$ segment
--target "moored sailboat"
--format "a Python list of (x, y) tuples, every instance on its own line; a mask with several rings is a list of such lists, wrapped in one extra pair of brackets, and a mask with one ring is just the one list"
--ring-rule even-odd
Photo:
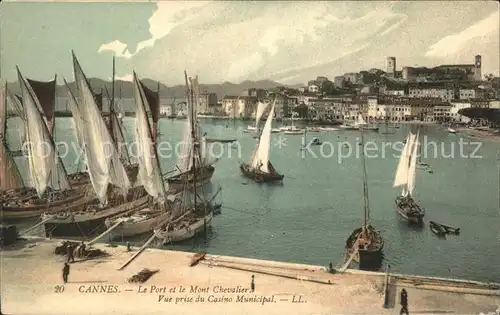
[(258, 182), (272, 182), (283, 181), (284, 175), (278, 173), (269, 160), (269, 155), (271, 135), (271, 129), (274, 112), (276, 99), (271, 108), (264, 127), (257, 147), (253, 154), (249, 163), (240, 165), (240, 170), (244, 176)]
[[(31, 184), (34, 189), (21, 187), (13, 191), (8, 191), (4, 198), (1, 206), (2, 220), (21, 219), (38, 216), (44, 212), (56, 213), (68, 209), (74, 209), (85, 205), (92, 200), (85, 197), (85, 190), (72, 188), (65, 169), (59, 156), (50, 132), (50, 126), (43, 114), (43, 110), (36, 95), (30, 85), (29, 81), (24, 78), (17, 68), (22, 94), (20, 99), (22, 103), (22, 111), (21, 118), (24, 122), (28, 154), (27, 158)], [(10, 173), (15, 172), (16, 165), (9, 163)], [(6, 112), (2, 111), (0, 115), (4, 116)], [(1, 147), (5, 148), (4, 142)]]
[[(197, 233), (205, 232), (205, 240), (207, 237), (207, 232), (212, 220), (214, 212), (219, 205), (213, 205), (211, 201), (197, 200), (201, 198), (197, 193), (197, 179), (199, 168), (193, 167), (189, 169), (192, 173), (192, 180), (185, 180), (184, 184), (184, 188), (173, 203), (171, 218), (163, 224), (154, 230), (154, 235), (165, 243), (178, 242), (194, 237)], [(200, 151), (200, 144), (195, 136), (197, 132), (195, 124), (191, 124), (191, 133), (193, 141), (191, 158), (193, 166), (197, 161), (202, 159), (202, 155)], [(190, 93), (191, 102), (188, 102), (188, 109), (190, 114), (188, 118), (193, 122), (196, 117), (192, 99), (194, 92), (191, 88)], [(196, 79), (190, 79), (191, 86), (193, 86), (193, 80), (196, 85)], [(185, 74), (187, 83), (187, 74)], [(192, 194), (190, 187), (192, 188)]]
[(146, 233), (152, 231), (162, 223), (168, 220), (171, 214), (167, 211), (166, 200), (168, 188), (165, 187), (157, 152), (156, 144), (154, 140), (154, 131), (151, 127), (147, 116), (146, 109), (148, 101), (143, 88), (134, 71), (134, 91), (136, 107), (136, 117), (135, 140), (138, 145), (138, 155), (139, 165), (138, 180), (137, 184), (143, 186), (151, 198), (151, 202), (142, 209), (132, 211), (109, 218), (105, 222), (107, 229), (112, 228), (115, 224), (120, 223), (118, 227), (112, 233), (126, 237)]
[[(187, 89), (187, 104), (188, 110), (194, 111), (193, 115), (189, 114), (186, 120), (183, 139), (178, 164), (178, 173), (168, 178), (168, 184), (170, 189), (174, 191), (181, 191), (185, 186), (187, 181), (189, 187), (194, 187), (193, 182), (198, 188), (210, 182), (215, 170), (214, 163), (218, 160), (212, 161), (208, 161), (207, 156), (200, 155), (199, 158), (193, 159), (194, 144), (203, 142), (204, 150), (206, 154), (206, 143), (202, 136), (201, 129), (196, 118), (197, 99), (199, 101), (199, 86), (197, 77), (188, 82), (187, 74), (185, 74), (186, 85)], [(196, 168), (196, 180), (194, 179), (192, 168)], [(191, 132), (192, 128), (195, 132)]]
[(354, 230), (346, 241), (346, 253), (349, 258), (359, 263), (359, 268), (363, 270), (372, 270), (381, 268), (382, 258), (382, 253), (384, 242), (382, 235), (369, 224), (369, 214), (370, 216), (368, 189), (365, 158), (364, 153), (365, 143), (364, 145), (363, 126), (360, 127), (361, 133), (362, 156), (363, 188), (363, 196), (364, 204), (363, 211), (364, 215), (363, 219), (363, 223), (361, 227)]
[(79, 212), (70, 211), (56, 215), (46, 214), (42, 216), (46, 235), (59, 236), (84, 236), (92, 234), (104, 226), (105, 219), (120, 213), (129, 211), (140, 207), (147, 203), (148, 197), (143, 187), (135, 187), (130, 190), (130, 181), (103, 118), (92, 94), (89, 83), (75, 55), (73, 54), (74, 75), (77, 88), (77, 95), (76, 99), (67, 85), (73, 109), (81, 117), (76, 125), (77, 141), (81, 141), (80, 146), (84, 148), (85, 162), (96, 198), (91, 206), (82, 208)]
[(419, 142), (419, 131), (417, 135), (409, 134), (404, 148), (400, 157), (395, 176), (393, 187), (403, 187), (401, 195), (397, 197), (395, 201), (397, 213), (402, 217), (410, 222), (422, 225), (425, 212), (413, 199), (412, 194), (415, 186), (416, 172), (417, 157)]

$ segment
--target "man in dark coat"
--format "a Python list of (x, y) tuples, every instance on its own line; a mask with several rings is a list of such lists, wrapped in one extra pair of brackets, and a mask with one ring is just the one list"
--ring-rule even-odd
[(402, 289), (400, 297), (400, 303), (402, 307), (400, 313), (400, 315), (403, 314), (409, 315), (408, 308), (408, 300), (407, 293), (405, 289)]
[(254, 274), (253, 276), (252, 274), (251, 281), (251, 292), (254, 292), (255, 290), (255, 289)]
[(66, 262), (65, 261), (62, 274), (64, 283), (67, 283), (68, 279), (68, 276), (70, 271), (70, 267), (68, 263)]

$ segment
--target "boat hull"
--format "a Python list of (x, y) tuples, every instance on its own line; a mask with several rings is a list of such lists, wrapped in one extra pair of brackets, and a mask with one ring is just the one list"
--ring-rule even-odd
[(135, 191), (132, 191), (129, 195), (126, 202), (116, 206), (112, 206), (95, 211), (87, 210), (88, 211), (59, 213), (58, 215), (42, 215), (42, 220), (48, 219), (44, 224), (45, 233), (46, 237), (75, 237), (90, 236), (103, 231), (106, 227), (105, 222), (106, 219), (113, 216), (136, 209), (140, 209), (148, 204), (149, 197), (145, 191), (141, 191), (140, 195), (136, 198), (134, 198)]
[(424, 212), (415, 208), (412, 209), (412, 208), (403, 204), (404, 197), (398, 196), (395, 201), (396, 206), (396, 210), (399, 216), (411, 223), (421, 225), (423, 224), (423, 218), (425, 214)]
[[(192, 173), (190, 170), (185, 172), (181, 173), (171, 177), (168, 180), (169, 189), (176, 191), (182, 191), (187, 184), (187, 189), (191, 189), (194, 185), (194, 181), (191, 175)], [(208, 165), (201, 169), (197, 170), (196, 175), (196, 187), (200, 187), (205, 185), (209, 183), (214, 173), (215, 169), (212, 165)]]
[(51, 203), (46, 203), (37, 205), (15, 206), (9, 206), (5, 204), (0, 204), (1, 221), (3, 221), (27, 219), (40, 216), (44, 213), (53, 214), (69, 211), (77, 211), (84, 208), (93, 202), (93, 198), (86, 196), (84, 190), (75, 189), (68, 197)]
[(250, 168), (251, 167), (247, 164), (241, 164), (240, 166), (240, 170), (242, 174), (246, 177), (260, 183), (282, 182), (284, 175), (278, 174), (279, 173), (272, 174), (270, 173), (256, 172)]
[(349, 237), (346, 243), (346, 254), (348, 258), (357, 250), (357, 254), (354, 254), (353, 260), (359, 264), (359, 270), (378, 270), (381, 268), (383, 259), (383, 252), (384, 242), (381, 236), (378, 232), (375, 232), (373, 228), (369, 225), (368, 229), (375, 239), (374, 245), (367, 248), (366, 249), (358, 245), (356, 241), (362, 231), (362, 228), (355, 229)]
[[(163, 222), (167, 220), (171, 216), (170, 212), (159, 212), (158, 214), (148, 219), (142, 221), (136, 222), (123, 222), (116, 228), (111, 232), (111, 237), (129, 237), (144, 234), (152, 231), (156, 228)], [(118, 222), (117, 220), (106, 219), (105, 224), (108, 229)]]
[(211, 225), (211, 222), (213, 217), (213, 213), (209, 212), (205, 217), (200, 218), (193, 223), (186, 227), (181, 228), (177, 230), (171, 231), (167, 231), (163, 230), (155, 231), (156, 236), (164, 241), (164, 244), (178, 242), (186, 240), (191, 238), (200, 233), (204, 232), (205, 223), (205, 219), (206, 221), (207, 227)]

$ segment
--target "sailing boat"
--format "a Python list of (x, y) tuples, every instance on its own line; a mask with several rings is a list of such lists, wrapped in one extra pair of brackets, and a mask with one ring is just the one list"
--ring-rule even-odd
[[(156, 237), (163, 240), (163, 243), (176, 242), (191, 238), (197, 234), (204, 231), (206, 236), (208, 227), (211, 223), (214, 213), (215, 207), (210, 200), (208, 202), (204, 200), (198, 203), (197, 184), (198, 168), (192, 166), (189, 172), (192, 172), (192, 181), (185, 177), (185, 186), (180, 195), (180, 199), (174, 200), (173, 211), (171, 218), (159, 227), (154, 230)], [(190, 124), (191, 129), (192, 139), (195, 141), (191, 147), (192, 153), (191, 152), (192, 165), (195, 165), (196, 161), (202, 159), (198, 141), (195, 135), (197, 131), (195, 124)], [(193, 102), (194, 91), (193, 86), (197, 85), (197, 79), (190, 79), (191, 87), (189, 90), (188, 107), (189, 115), (188, 120), (195, 122), (195, 111), (193, 107), (194, 101)], [(188, 199), (190, 186), (192, 186), (194, 204), (191, 206)], [(186, 84), (187, 82), (187, 75), (185, 72)]]
[[(45, 211), (52, 214), (67, 210), (71, 210), (86, 205), (89, 201), (81, 190), (72, 188), (65, 169), (55, 147), (47, 122), (42, 113), (42, 108), (29, 82), (22, 76), (21, 72), (17, 69), (22, 95), (22, 103), (23, 113), (21, 117), (26, 120), (25, 129), (28, 153), (27, 157), (31, 184), (35, 189), (21, 189), (9, 195), (4, 199), (2, 207), (2, 220), (20, 219), (39, 216)], [(10, 164), (11, 172), (15, 164)], [(5, 115), (5, 111), (1, 115)]]
[(364, 208), (364, 217), (362, 227), (354, 230), (347, 240), (346, 245), (346, 254), (352, 259), (359, 263), (359, 268), (363, 270), (369, 270), (378, 269), (381, 267), (382, 257), (382, 251), (384, 244), (384, 242), (380, 232), (375, 230), (372, 225), (369, 224), (369, 204), (367, 178), (366, 165), (364, 153), (364, 148), (365, 148), (363, 131), (364, 127), (360, 126), (361, 135), (362, 155), (363, 188)]
[(286, 126), (279, 129), (285, 132), (284, 133), (284, 134), (291, 135), (302, 135), (304, 132), (304, 130), (300, 128), (297, 128), (294, 124), (294, 117), (299, 115), (298, 114), (298, 113), (294, 111), (292, 113), (291, 123), (292, 122), (291, 126)]
[(162, 177), (162, 173), (153, 136), (154, 132), (150, 125), (146, 110), (149, 105), (142, 85), (134, 71), (134, 91), (136, 107), (136, 117), (135, 140), (138, 145), (139, 173), (138, 172), (137, 184), (143, 186), (151, 197), (153, 202), (151, 205), (139, 210), (135, 209), (129, 212), (106, 219), (105, 223), (107, 228), (109, 229), (118, 223), (122, 223), (114, 231), (114, 235), (120, 235), (124, 237), (142, 234), (151, 231), (169, 218), (171, 213), (166, 211), (166, 200), (168, 188), (166, 188)]
[(269, 155), (271, 135), (271, 127), (274, 114), (276, 99), (275, 99), (268, 116), (257, 147), (253, 154), (249, 164), (240, 164), (240, 169), (243, 175), (257, 182), (270, 182), (283, 181), (284, 175), (279, 174), (275, 169), (269, 159)]
[(85, 160), (91, 183), (96, 197), (93, 204), (88, 207), (84, 207), (78, 212), (67, 212), (56, 216), (50, 215), (42, 215), (42, 219), (46, 221), (44, 227), (47, 235), (58, 236), (83, 236), (91, 234), (103, 226), (106, 218), (141, 207), (148, 202), (148, 196), (143, 186), (130, 189), (130, 181), (112, 140), (108, 129), (92, 94), (89, 83), (76, 57), (73, 52), (73, 60), (75, 80), (77, 88), (77, 99), (73, 94), (65, 81), (69, 94), (69, 98), (73, 113), (78, 113), (75, 126), (82, 129), (76, 130), (78, 141), (81, 141), (80, 146), (84, 148)]
[(7, 91), (7, 87), (1, 86), (0, 91), (0, 144), (0, 202), (9, 199), (12, 194), (16, 195), (20, 191), (25, 190), (25, 188), (21, 175), (13, 158), (9, 151), (7, 143)]
[[(111, 139), (115, 145), (121, 160), (125, 166), (127, 174), (131, 181), (134, 182), (137, 176), (138, 168), (138, 163), (132, 163), (129, 156), (123, 130), (123, 124), (116, 110), (115, 93), (114, 94), (115, 86), (115, 57), (113, 55), (112, 93), (110, 97), (107, 88), (105, 90), (108, 96), (110, 102), (109, 109), (108, 126), (111, 138)], [(73, 185), (85, 185), (90, 184), (90, 180), (89, 173), (85, 171), (81, 171), (70, 175), (70, 179)], [(102, 112), (102, 91), (99, 95), (92, 92), (97, 106), (100, 112)], [(75, 119), (75, 114), (73, 111), (73, 119)]]
[(394, 181), (393, 187), (403, 187), (401, 195), (397, 197), (395, 201), (398, 214), (405, 219), (412, 223), (422, 224), (425, 211), (413, 200), (412, 195), (415, 186), (417, 153), (419, 142), (419, 131), (417, 135), (409, 134), (403, 151), (400, 157)]
[[(217, 160), (211, 162), (207, 161), (206, 157), (201, 156), (193, 160), (194, 149), (194, 145), (201, 142), (204, 148), (206, 149), (206, 142), (201, 133), (201, 129), (196, 118), (195, 108), (198, 108), (197, 103), (199, 99), (199, 89), (197, 77), (188, 82), (187, 75), (185, 72), (185, 78), (187, 89), (187, 105), (188, 111), (194, 111), (193, 115), (189, 114), (185, 123), (185, 127), (179, 160), (177, 166), (180, 172), (168, 178), (168, 184), (170, 189), (177, 192), (183, 190), (187, 182), (188, 187), (194, 187), (191, 183), (196, 183), (196, 187), (200, 187), (210, 182), (215, 170), (213, 165)], [(193, 174), (193, 168), (196, 168), (196, 182)], [(203, 149), (203, 154), (206, 154), (206, 150)]]

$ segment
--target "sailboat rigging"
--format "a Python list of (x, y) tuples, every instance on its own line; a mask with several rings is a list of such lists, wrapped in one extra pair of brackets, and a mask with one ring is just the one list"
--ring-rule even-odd
[(359, 268), (363, 270), (369, 270), (378, 269), (381, 267), (382, 259), (382, 251), (384, 244), (384, 242), (380, 232), (375, 230), (369, 222), (370, 214), (367, 177), (365, 156), (364, 152), (365, 148), (363, 126), (360, 126), (362, 152), (361, 156), (363, 185), (363, 199), (364, 203), (363, 212), (363, 222), (362, 227), (353, 231), (346, 242), (346, 253), (349, 258), (359, 262)]

